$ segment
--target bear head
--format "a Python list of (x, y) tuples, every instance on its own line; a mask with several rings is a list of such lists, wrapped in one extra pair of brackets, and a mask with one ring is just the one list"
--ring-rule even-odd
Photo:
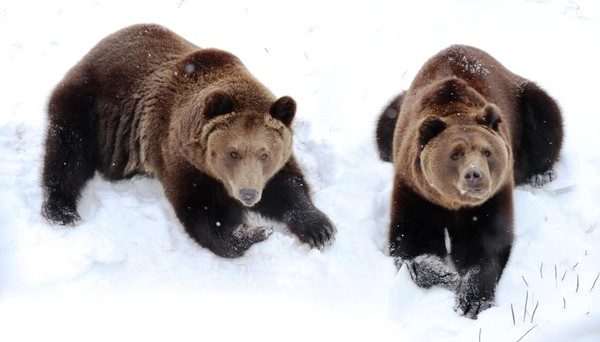
[(247, 207), (251, 207), (260, 201), (263, 189), (269, 180), (287, 163), (292, 153), (292, 133), (291, 126), (296, 110), (296, 103), (291, 97), (285, 96), (273, 101), (266, 111), (243, 105), (231, 94), (223, 90), (212, 90), (202, 98), (201, 105), (196, 109), (197, 115), (191, 115), (198, 120), (184, 120), (180, 128), (180, 148), (185, 159), (194, 166), (222, 183), (229, 195)]
[(464, 111), (445, 116), (433, 115), (426, 115), (418, 127), (419, 151), (416, 166), (422, 175), (421, 183), (428, 195), (427, 198), (434, 203), (453, 210), (481, 205), (512, 179), (512, 159), (511, 150), (501, 130), (503, 124), (499, 108), (491, 103), (482, 108), (462, 106)]

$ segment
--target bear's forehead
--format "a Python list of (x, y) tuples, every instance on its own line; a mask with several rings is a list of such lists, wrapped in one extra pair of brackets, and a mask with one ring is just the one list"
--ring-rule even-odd
[(459, 144), (472, 145), (485, 143), (487, 144), (496, 139), (496, 137), (493, 133), (479, 125), (455, 125), (446, 129), (440, 136), (443, 141), (452, 144)]
[(287, 134), (285, 132), (287, 128), (280, 122), (272, 118), (268, 114), (262, 115), (258, 114), (252, 115), (243, 115), (234, 113), (225, 121), (221, 124), (216, 126), (211, 135), (217, 136), (221, 139), (231, 142), (236, 141), (266, 141), (272, 143), (275, 141), (283, 140)]
[[(283, 145), (285, 149), (292, 145), (292, 133), (290, 129), (281, 122), (271, 117), (268, 113), (246, 112), (235, 112), (230, 114), (220, 116), (210, 120), (203, 130), (201, 140), (210, 145), (212, 149), (223, 149), (228, 147), (241, 146), (245, 144), (250, 148), (250, 146), (262, 146), (268, 148)], [(253, 147), (250, 149), (255, 149), (258, 147)]]
[(251, 112), (250, 113), (240, 114), (234, 114), (231, 121), (230, 128), (240, 132), (243, 132), (247, 134), (263, 134), (264, 131), (277, 130), (282, 128), (280, 123), (272, 118), (269, 114), (265, 113)]
[(467, 127), (473, 125), (477, 125), (477, 117), (481, 110), (481, 109), (464, 106), (449, 106), (444, 113), (446, 123), (452, 126), (462, 126)]

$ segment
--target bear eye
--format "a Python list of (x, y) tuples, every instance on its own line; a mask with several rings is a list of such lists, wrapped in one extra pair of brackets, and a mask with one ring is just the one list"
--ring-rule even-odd
[(260, 155), (260, 159), (263, 161), (267, 160), (268, 158), (268, 154), (264, 153)]
[(490, 150), (485, 150), (484, 152), (484, 156), (486, 157), (490, 157), (492, 154)]
[(451, 159), (455, 161), (459, 159), (461, 157), (461, 153), (460, 152), (456, 152), (451, 155)]
[(231, 153), (229, 154), (232, 159), (241, 159), (241, 157), (239, 153), (235, 151), (231, 151), (233, 152), (229, 152)]

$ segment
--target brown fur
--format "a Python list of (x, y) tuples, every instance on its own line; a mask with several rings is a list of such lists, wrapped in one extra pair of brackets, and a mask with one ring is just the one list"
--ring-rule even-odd
[[(157, 25), (136, 25), (121, 30), (100, 41), (66, 76), (53, 93), (49, 103), (49, 124), (42, 181), (45, 196), (42, 213), (52, 223), (71, 224), (80, 220), (75, 206), (82, 188), (96, 170), (109, 180), (124, 179), (137, 174), (154, 175), (162, 182), (166, 194), (186, 229), (199, 243), (224, 256), (240, 256), (253, 243), (265, 239), (270, 231), (262, 227), (249, 229), (244, 222), (244, 207), (252, 207), (264, 215), (284, 222), (303, 241), (320, 248), (331, 241), (336, 230), (326, 216), (313, 206), (303, 176), (292, 155), (292, 122), (296, 109), (294, 99), (285, 96), (278, 99), (250, 73), (236, 56), (221, 50), (200, 48), (165, 28)], [(275, 189), (286, 194), (286, 198), (276, 200)], [(299, 220), (301, 215), (313, 215), (315, 220)], [(271, 194), (263, 201), (264, 190)]]
[[(513, 188), (515, 184), (530, 184), (539, 186), (553, 178), (552, 167), (558, 159), (563, 138), (562, 117), (556, 102), (535, 84), (511, 72), (484, 51), (472, 47), (455, 45), (440, 52), (427, 61), (416, 76), (409, 89), (393, 99), (380, 116), (377, 126), (377, 143), (381, 159), (394, 162), (395, 173), (389, 236), (390, 252), (399, 266), (406, 265), (414, 281), (421, 287), (443, 286), (457, 291), (457, 307), (466, 317), (476, 318), (479, 313), (492, 305), (496, 286), (510, 254), (513, 238)], [(451, 250), (446, 249), (445, 238), (446, 232), (451, 242)], [(445, 265), (449, 259), (457, 270)]]

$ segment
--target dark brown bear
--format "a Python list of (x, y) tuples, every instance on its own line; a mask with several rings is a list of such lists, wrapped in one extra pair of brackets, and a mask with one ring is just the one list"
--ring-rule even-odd
[(553, 178), (552, 168), (559, 156), (563, 134), (561, 113), (555, 101), (535, 84), (509, 71), (487, 53), (472, 47), (455, 45), (444, 50), (433, 57), (422, 67), (409, 89), (395, 98), (382, 113), (377, 124), (377, 142), (381, 159), (394, 163), (395, 171), (389, 239), (390, 252), (398, 267), (406, 265), (415, 283), (426, 288), (438, 285), (455, 290), (457, 294), (457, 309), (465, 316), (473, 318), (493, 304), (496, 286), (509, 257), (513, 240), (513, 186), (523, 184), (542, 185)]
[(77, 201), (85, 184), (97, 171), (108, 180), (126, 179), (138, 174), (156, 176), (162, 183), (166, 194), (186, 230), (199, 244), (224, 257), (240, 257), (252, 244), (266, 239), (273, 230), (265, 227), (249, 227), (244, 216), (249, 209), (269, 218), (285, 223), (294, 234), (312, 247), (321, 248), (334, 240), (335, 226), (311, 201), (309, 188), (292, 152), (292, 123), (297, 105), (292, 98), (285, 96), (278, 99), (251, 75), (238, 58), (227, 52), (214, 49), (202, 49), (163, 27), (155, 25), (136, 25), (119, 31), (102, 40), (71, 70), (55, 89), (49, 101), (48, 114), (49, 122), (46, 140), (42, 183), (44, 194), (42, 213), (51, 223), (69, 225), (78, 222)]

